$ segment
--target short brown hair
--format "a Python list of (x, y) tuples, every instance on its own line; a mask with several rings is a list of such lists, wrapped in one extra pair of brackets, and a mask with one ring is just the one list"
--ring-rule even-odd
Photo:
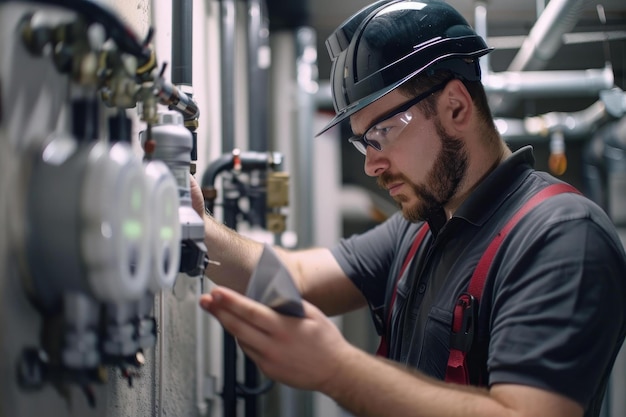
[[(439, 70), (431, 74), (427, 74), (428, 71), (418, 74), (399, 87), (400, 91), (410, 95), (415, 96), (433, 87), (438, 84), (454, 79), (455, 77), (454, 72), (447, 70)], [(462, 79), (461, 80), (468, 91), (477, 110), (479, 115), (487, 125), (495, 130), (495, 126), (484, 87), (480, 81), (469, 81)], [(435, 102), (433, 95), (419, 103), (420, 108), (427, 118), (433, 117), (436, 113)]]

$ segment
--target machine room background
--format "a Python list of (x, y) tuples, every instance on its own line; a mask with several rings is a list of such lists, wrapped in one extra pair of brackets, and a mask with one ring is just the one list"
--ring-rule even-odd
[[(161, 218), (136, 214), (156, 212), (159, 199), (181, 185), (180, 179), (158, 169), (194, 166), (196, 178), (216, 191), (215, 215), (253, 238), (290, 247), (323, 246), (382, 221), (397, 208), (363, 171), (363, 158), (344, 140), (350, 127), (342, 125), (314, 139), (314, 134), (333, 116), (328, 77), (331, 68), (323, 41), (342, 21), (369, 2), (362, 0), (178, 0), (22, 1), (0, 0), (0, 268), (0, 417), (45, 415), (52, 416), (201, 416), (262, 415), (335, 417), (348, 416), (323, 395), (299, 391), (268, 382), (231, 346), (218, 324), (197, 308), (198, 295), (212, 285), (193, 264), (203, 249), (193, 219), (185, 230), (193, 252), (179, 252), (180, 235), (164, 233), (191, 213), (185, 201)], [(626, 6), (623, 0), (450, 1), (496, 50), (483, 61), (483, 79), (500, 131), (512, 148), (533, 143), (538, 168), (554, 172), (580, 189), (606, 209), (626, 242)], [(108, 218), (112, 228), (126, 234), (122, 244), (107, 249), (115, 263), (136, 255), (134, 243), (147, 253), (149, 239), (137, 232), (158, 222), (172, 252), (191, 262), (185, 272), (165, 274), (138, 290), (132, 280), (121, 280), (110, 288), (99, 288), (97, 301), (69, 295), (90, 279), (70, 263), (99, 265), (90, 252), (104, 244), (96, 239), (91, 246), (80, 245), (88, 229), (77, 222), (80, 213)], [(116, 22), (128, 26), (142, 41), (152, 33), (158, 71), (146, 75), (143, 87), (125, 79), (124, 70), (138, 63), (111, 52), (108, 68), (116, 68), (106, 98), (95, 86), (99, 62), (91, 52), (108, 48)], [(178, 131), (193, 148), (190, 162), (175, 153), (157, 156), (165, 163), (148, 171), (130, 160), (144, 156), (141, 135), (150, 119), (156, 128), (182, 128), (180, 115), (165, 115), (168, 105), (177, 107), (187, 128)], [(367, 311), (334, 318), (350, 341), (373, 352), (377, 342)], [(614, 368), (603, 417), (626, 416), (626, 359), (623, 351)], [(69, 188), (84, 179), (102, 185), (106, 171), (119, 180), (115, 195), (82, 195)], [(93, 24), (64, 37), (65, 51), (52, 49), (53, 29), (83, 19)], [(140, 356), (124, 335), (139, 316), (149, 328)], [(152, 90), (162, 91), (157, 103), (147, 92), (139, 103), (123, 101), (129, 89)], [(78, 102), (94, 105), (81, 127), (70, 123)], [(101, 310), (116, 324), (105, 336), (93, 331)], [(129, 132), (127, 147), (115, 145), (111, 127)], [(152, 188), (138, 192), (132, 184), (145, 176), (152, 179)], [(74, 141), (68, 132), (91, 132), (93, 141)], [(134, 205), (118, 207), (110, 201), (127, 194)], [(63, 265), (44, 255), (48, 252), (73, 261)], [(73, 307), (60, 313), (54, 307), (62, 299)], [(74, 349), (59, 351), (58, 340), (74, 345)], [(277, 204), (264, 204), (266, 193), (276, 197)], [(72, 324), (70, 330), (59, 325), (62, 316)], [(99, 356), (100, 342), (107, 350), (106, 361)], [(52, 168), (41, 165), (42, 155), (54, 164)], [(566, 170), (558, 150), (565, 149)], [(102, 202), (94, 208), (85, 201)]]

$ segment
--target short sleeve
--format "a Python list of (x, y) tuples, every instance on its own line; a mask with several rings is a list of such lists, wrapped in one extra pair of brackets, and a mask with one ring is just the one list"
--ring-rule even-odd
[(395, 267), (397, 253), (403, 246), (404, 237), (412, 226), (409, 222), (403, 219), (400, 213), (396, 213), (384, 222), (362, 234), (352, 236), (346, 239), (342, 239), (331, 251), (347, 276), (351, 279), (372, 305), (382, 305), (388, 277)]
[(518, 260), (499, 272), (494, 291), (488, 363), (490, 383), (516, 383), (533, 386), (562, 394), (588, 407), (602, 383), (624, 337), (626, 292), (624, 251), (614, 237), (606, 233), (606, 229), (588, 219), (574, 219), (544, 226), (545, 233), (540, 233), (534, 242), (512, 243), (503, 255)]

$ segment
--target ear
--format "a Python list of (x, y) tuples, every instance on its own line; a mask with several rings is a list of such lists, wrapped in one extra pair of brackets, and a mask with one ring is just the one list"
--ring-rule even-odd
[(445, 126), (461, 131), (468, 129), (471, 121), (474, 110), (474, 105), (471, 97), (463, 82), (457, 79), (453, 79), (447, 84), (442, 93), (442, 100), (440, 100), (441, 107), (439, 112), (441, 119)]

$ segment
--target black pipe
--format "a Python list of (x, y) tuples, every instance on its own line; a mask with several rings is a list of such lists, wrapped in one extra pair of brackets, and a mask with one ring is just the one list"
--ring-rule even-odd
[(97, 100), (93, 98), (77, 98), (72, 100), (72, 135), (79, 141), (89, 142), (98, 139), (99, 131), (99, 104)]
[(178, 85), (192, 85), (192, 77), (193, 25), (193, 0), (172, 0), (172, 55), (171, 78), (173, 84)]
[[(201, 178), (201, 187), (205, 196), (205, 208), (210, 213), (214, 213), (214, 208), (216, 196), (215, 182), (220, 173), (227, 170), (231, 170), (235, 168), (235, 159), (238, 158), (239, 169), (243, 172), (261, 171), (259, 179), (261, 183), (266, 180), (265, 171), (272, 165), (276, 166), (280, 165), (281, 161), (271, 160), (277, 156), (266, 152), (242, 152), (236, 155), (230, 153), (222, 155), (211, 163)], [(264, 215), (267, 211), (265, 187), (250, 188), (251, 211), (255, 212), (251, 215), (250, 219), (255, 221), (254, 226), (258, 226), (265, 227), (265, 220)], [(226, 201), (224, 201), (224, 216), (236, 215), (228, 212), (226, 208)], [(225, 223), (236, 231), (236, 224), (231, 225)], [(212, 198), (207, 198), (206, 194), (212, 194)]]
[(233, 0), (220, 0), (220, 9), (221, 15), (220, 26), (221, 88), (222, 133), (222, 149), (227, 152), (235, 148), (235, 122), (234, 118), (235, 112), (234, 98), (235, 90), (235, 42), (236, 20), (236, 2)]
[(269, 101), (269, 25), (267, 7), (264, 0), (247, 0), (248, 14), (247, 26), (248, 38), (248, 83), (249, 87), (248, 96), (249, 132), (249, 149), (253, 151), (269, 151), (269, 143), (268, 139)]
[(236, 394), (236, 372), (237, 350), (236, 342), (233, 336), (225, 331), (223, 332), (224, 380), (222, 393), (223, 409), (223, 417), (237, 417), (236, 402), (237, 401)]
[[(172, 0), (172, 57), (171, 76), (172, 84), (177, 85), (185, 85), (192, 86), (193, 44), (193, 0)], [(185, 120), (192, 120), (198, 117), (199, 112), (190, 95), (188, 98), (184, 92), (180, 91), (176, 95), (178, 99), (174, 104), (168, 107), (182, 111), (185, 116)], [(195, 129), (190, 129), (192, 133), (192, 148), (190, 157), (192, 161), (197, 161), (197, 133)], [(192, 174), (195, 174), (195, 163), (192, 167)]]
[(270, 30), (283, 30), (296, 29), (301, 27), (310, 25), (310, 9), (308, 0), (301, 0), (297, 1), (289, 0), (267, 0), (267, 4), (270, 26)]
[[(258, 372), (256, 364), (247, 356), (244, 356), (244, 376), (245, 386), (253, 388), (257, 386), (259, 382)], [(258, 414), (258, 395), (244, 395), (244, 417), (256, 417)]]
[(109, 138), (110, 142), (120, 142), (131, 143), (132, 139), (132, 121), (127, 115), (124, 109), (119, 109), (116, 114), (111, 116), (108, 118), (109, 134)]
[[(256, 366), (249, 358), (245, 357), (244, 368), (245, 381), (243, 386), (239, 386), (236, 379), (237, 369), (237, 345), (233, 337), (225, 331), (223, 337), (224, 361), (223, 365), (224, 377), (224, 382), (222, 390), (223, 412), (224, 417), (236, 417), (237, 413), (236, 407), (238, 393), (244, 397), (245, 405), (245, 417), (257, 417), (257, 396), (254, 392), (258, 387), (258, 372)], [(201, 177), (201, 186), (203, 193), (206, 191), (215, 194), (215, 182), (220, 173), (234, 169), (237, 163), (237, 169), (243, 172), (250, 172), (256, 170), (267, 170), (271, 162), (271, 155), (266, 152), (225, 153), (211, 163)], [(224, 224), (233, 230), (237, 230), (237, 219), (239, 212), (238, 203), (238, 197), (232, 198), (225, 196), (223, 200), (223, 218)], [(205, 208), (211, 213), (213, 212), (216, 195), (211, 199), (205, 199)]]

